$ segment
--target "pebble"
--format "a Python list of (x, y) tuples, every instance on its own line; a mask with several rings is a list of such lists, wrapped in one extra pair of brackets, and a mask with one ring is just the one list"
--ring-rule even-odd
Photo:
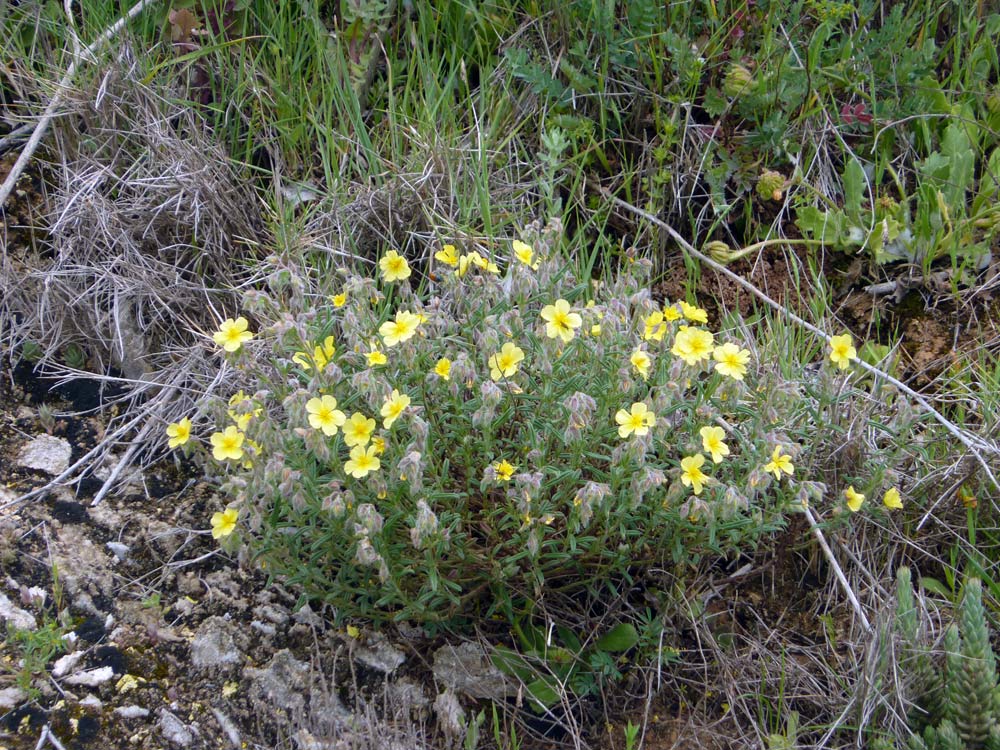
[(70, 444), (64, 439), (45, 434), (37, 436), (22, 448), (18, 457), (18, 465), (23, 468), (42, 471), (53, 476), (61, 474), (68, 468), (72, 450)]
[(162, 707), (159, 712), (159, 716), (158, 727), (166, 740), (179, 747), (188, 747), (194, 742), (196, 734), (193, 728), (187, 725), (183, 722), (174, 714)]

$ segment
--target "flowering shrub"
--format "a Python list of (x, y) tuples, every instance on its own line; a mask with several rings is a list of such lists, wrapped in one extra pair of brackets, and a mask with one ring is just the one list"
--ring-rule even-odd
[[(435, 256), (432, 287), (418, 297), (410, 287), (411, 268), (394, 252), (383, 258), (377, 280), (342, 271), (335, 294), (314, 305), (295, 295), (252, 293), (247, 312), (274, 323), (255, 333), (254, 347), (271, 347), (252, 367), (260, 386), (251, 396), (241, 391), (217, 409), (221, 423), (210, 439), (214, 458), (229, 476), (226, 488), (239, 512), (238, 533), (268, 570), (301, 586), (305, 596), (332, 604), (340, 615), (454, 624), (495, 615), (512, 619), (537, 606), (550, 614), (585, 611), (649, 569), (735, 554), (782, 526), (787, 513), (822, 495), (824, 487), (799, 477), (800, 443), (820, 411), (809, 407), (800, 385), (782, 380), (777, 367), (752, 357), (753, 344), (730, 332), (711, 330), (706, 311), (686, 302), (659, 305), (645, 289), (649, 265), (636, 261), (611, 284), (581, 283), (551, 251), (553, 228), (514, 244), (508, 266), (446, 244)], [(836, 368), (855, 355), (849, 340), (839, 339), (830, 357)], [(172, 444), (191, 435), (190, 423), (167, 429)], [(237, 521), (233, 514), (212, 523), (229, 535)], [(220, 343), (251, 340), (244, 325)], [(852, 511), (864, 499), (847, 494)], [(884, 504), (897, 508), (898, 493)]]

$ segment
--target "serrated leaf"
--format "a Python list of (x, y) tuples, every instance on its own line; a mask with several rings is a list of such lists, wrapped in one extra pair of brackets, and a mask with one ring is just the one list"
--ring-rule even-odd
[(843, 177), (844, 189), (845, 211), (848, 218), (855, 222), (861, 222), (861, 206), (863, 198), (866, 192), (865, 188), (866, 184), (864, 171), (857, 159), (851, 158), (846, 164)]
[(639, 636), (634, 626), (628, 623), (620, 623), (602, 636), (595, 644), (596, 648), (602, 651), (614, 653), (623, 652), (633, 647), (639, 641)]
[(845, 217), (841, 211), (822, 211), (812, 206), (805, 206), (797, 210), (795, 225), (812, 239), (817, 239), (827, 244), (837, 246), (842, 244), (841, 239), (844, 233)]
[(713, 118), (717, 118), (726, 112), (729, 106), (729, 102), (719, 89), (715, 87), (709, 87), (705, 93), (703, 104), (703, 108), (708, 115)]

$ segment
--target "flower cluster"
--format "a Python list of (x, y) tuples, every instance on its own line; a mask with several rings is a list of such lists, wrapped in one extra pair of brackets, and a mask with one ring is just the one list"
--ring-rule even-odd
[[(708, 311), (686, 300), (656, 304), (643, 286), (643, 261), (606, 285), (578, 280), (554, 252), (556, 232), (536, 226), (496, 254), (446, 243), (432, 253), (423, 292), (410, 289), (415, 270), (392, 249), (379, 258), (374, 279), (346, 271), (297, 309), (280, 296), (247, 312), (263, 325), (253, 351), (271, 346), (271, 370), (262, 370), (253, 396), (240, 391), (210, 417), (217, 421), (202, 447), (193, 414), (165, 427), (168, 446), (200, 455), (227, 477), (232, 504), (211, 518), (212, 535), (221, 540), (237, 528), (274, 573), (287, 573), (343, 612), (369, 616), (446, 620), (558, 580), (569, 590), (589, 590), (596, 575), (623, 575), (666, 538), (677, 540), (671, 552), (678, 561), (724, 544), (735, 548), (781, 527), (786, 513), (825, 495), (826, 485), (801, 479), (811, 471), (804, 426), (815, 415), (804, 408), (802, 392), (784, 381), (740, 330), (712, 325)], [(225, 322), (213, 339), (229, 356), (254, 336), (243, 318)], [(830, 378), (858, 357), (849, 336), (831, 339)], [(860, 510), (865, 496), (852, 486), (843, 495), (849, 510)], [(901, 507), (898, 489), (885, 491), (884, 508)], [(876, 482), (855, 483), (870, 493)]]

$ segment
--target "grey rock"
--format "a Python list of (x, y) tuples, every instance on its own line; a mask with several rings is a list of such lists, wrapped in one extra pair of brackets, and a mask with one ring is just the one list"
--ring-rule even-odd
[(130, 550), (130, 546), (117, 542), (110, 541), (106, 543), (107, 548), (114, 554), (117, 561), (122, 562), (126, 560)]
[(234, 722), (226, 714), (215, 708), (211, 708), (212, 712), (226, 736), (229, 740), (234, 750), (239, 750), (241, 747), (241, 736), (239, 730)]
[(431, 703), (431, 699), (420, 685), (411, 679), (404, 677), (397, 680), (387, 681), (386, 689), (390, 705), (394, 707), (399, 713), (416, 717), (422, 714)]
[(102, 667), (75, 673), (64, 679), (67, 684), (89, 687), (95, 687), (111, 680), (114, 676), (113, 668), (109, 666)]
[(436, 680), (448, 689), (475, 699), (501, 700), (508, 696), (516, 694), (516, 686), (498, 668), (494, 666), (483, 649), (473, 642), (464, 642), (457, 645), (448, 644), (438, 649), (434, 655), (432, 671)]
[(392, 673), (405, 662), (406, 657), (404, 653), (395, 647), (383, 636), (379, 634), (372, 634), (366, 641), (364, 645), (359, 645), (354, 652), (354, 658), (364, 666), (387, 675)]
[(455, 738), (464, 736), (466, 723), (465, 712), (460, 703), (457, 696), (452, 690), (447, 689), (435, 698), (434, 707), (437, 716), (439, 725), (446, 737)]
[(68, 468), (71, 455), (71, 446), (66, 440), (48, 435), (39, 435), (24, 446), (21, 450), (18, 457), (18, 465), (24, 468), (43, 471), (54, 476), (62, 473)]
[(33, 631), (37, 629), (37, 625), (35, 617), (29, 612), (16, 606), (6, 595), (0, 593), (0, 619), (13, 627), (23, 630), (28, 630)]
[(74, 669), (84, 655), (84, 651), (75, 651), (61, 657), (54, 662), (51, 673), (53, 677), (58, 678), (62, 677)]
[(28, 694), (23, 690), (15, 686), (0, 689), (0, 710), (7, 711), (14, 708), (28, 698)]
[(126, 719), (139, 718), (145, 718), (150, 714), (149, 710), (143, 707), (134, 704), (132, 705), (120, 706), (114, 709), (113, 713), (116, 715)]
[(241, 663), (241, 654), (235, 643), (233, 624), (219, 616), (213, 616), (206, 619), (198, 628), (193, 637), (191, 645), (191, 659), (194, 666), (201, 668), (215, 667)]
[(301, 712), (305, 704), (304, 694), (308, 687), (309, 665), (295, 658), (288, 649), (283, 649), (275, 653), (268, 664), (263, 669), (247, 668), (243, 673), (252, 680), (252, 688), (259, 702), (275, 707)]
[(181, 747), (188, 747), (193, 743), (198, 733), (191, 726), (187, 725), (174, 714), (162, 707), (159, 712), (158, 728), (166, 740), (176, 746)]

